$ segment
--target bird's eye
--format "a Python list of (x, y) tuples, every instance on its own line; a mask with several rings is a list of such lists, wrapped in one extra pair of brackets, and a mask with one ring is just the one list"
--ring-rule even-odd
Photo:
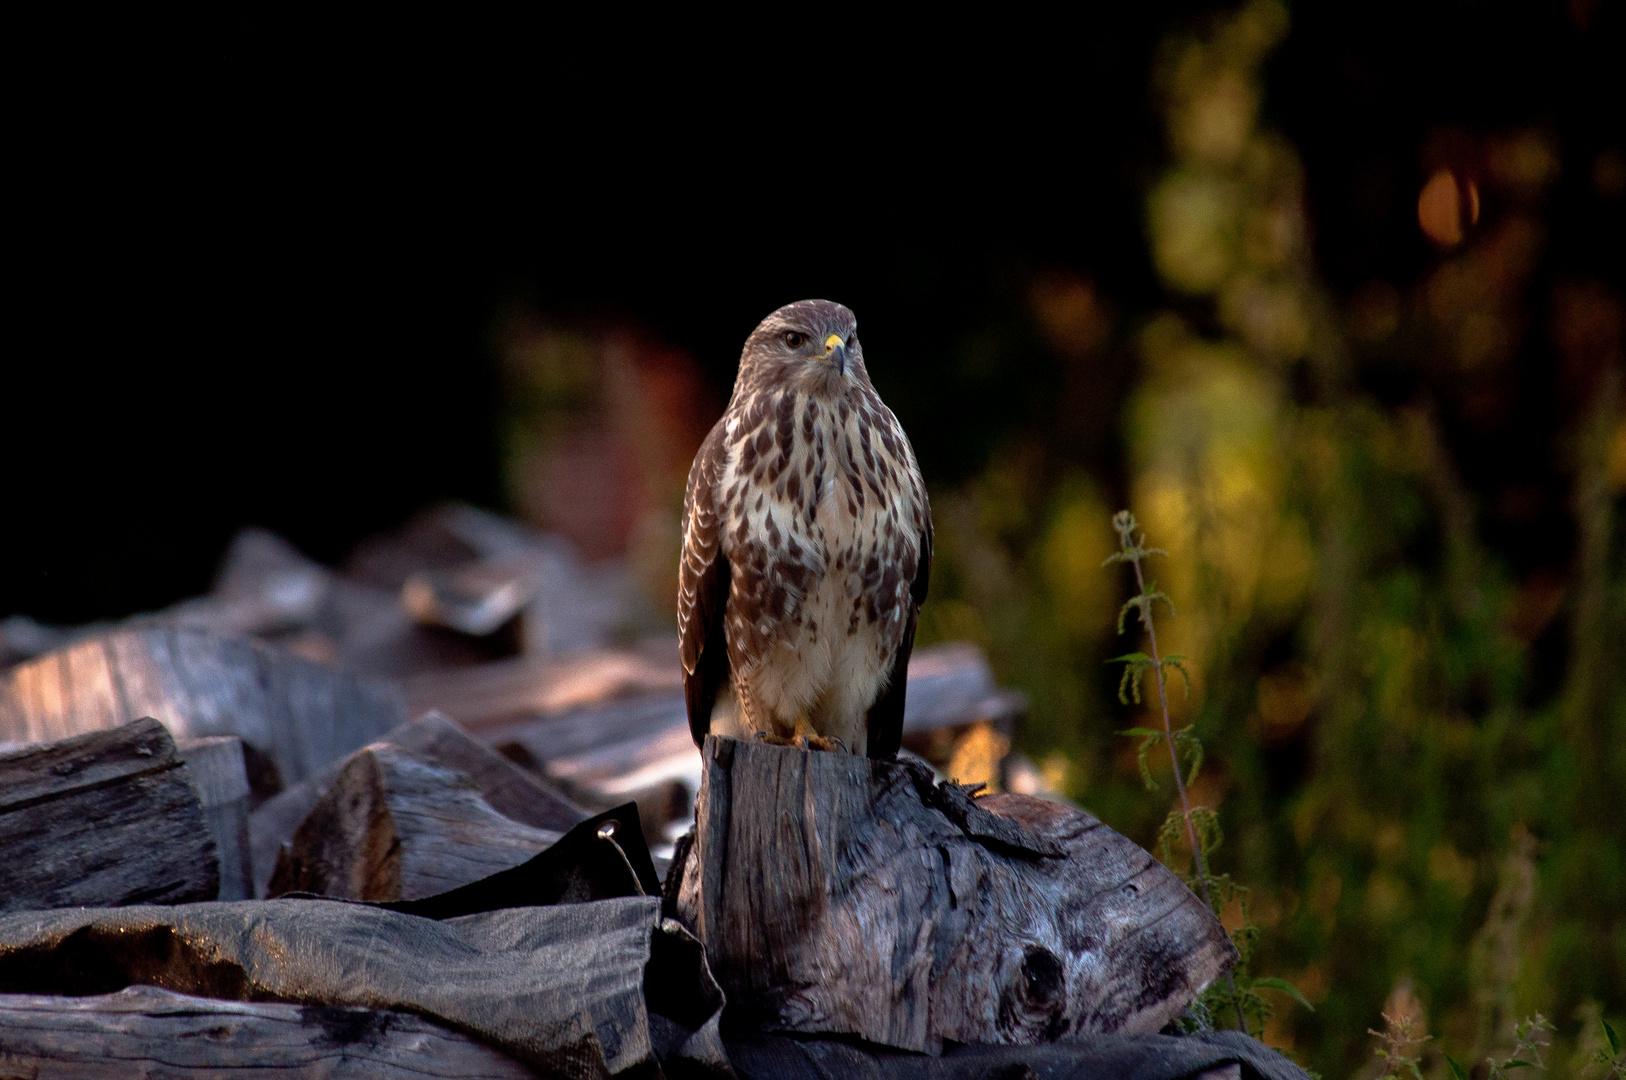
[(856, 332), (848, 336), (846, 343), (846, 347), (849, 351), (853, 350), (856, 344)]
[(786, 331), (783, 336), (786, 346), (794, 350), (801, 348), (805, 343), (807, 339), (806, 335), (802, 333), (794, 331)]

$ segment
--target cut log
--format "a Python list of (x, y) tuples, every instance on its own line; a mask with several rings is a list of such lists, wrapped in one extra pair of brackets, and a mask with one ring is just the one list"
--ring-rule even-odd
[(4, 868), (0, 913), (77, 906), (101, 907), (214, 899), (221, 889), (217, 854), (198, 792), (166, 728), (153, 719), (142, 719), (126, 726), (0, 753), (0, 867)]
[(377, 743), (352, 755), (280, 853), (267, 890), (272, 897), (296, 890), (341, 898), (384, 901), (421, 898), (449, 890), (521, 864), (559, 839), (560, 833), (517, 823), (494, 810), (467, 774), (421, 760), (387, 743)]
[(505, 1080), (535, 1077), (533, 1070), (475, 1040), (409, 1013), (334, 1006), (225, 1001), (184, 995), (149, 986), (133, 986), (116, 993), (86, 997), (0, 994), (0, 1074), (35, 1077), (39, 1080), (150, 1077), (159, 1080), (236, 1075), (251, 1077), (320, 1075), (331, 1078), (420, 1080), (424, 1077), (460, 1077)]
[(177, 737), (236, 735), (270, 758), (282, 783), (297, 783), (400, 724), (404, 718), (399, 695), (388, 686), (368, 682), (247, 639), (220, 637), (203, 631), (161, 626), (114, 631), (87, 639), (0, 673), (0, 741), (43, 741), (109, 728), (146, 716), (157, 718)]
[[(422, 762), (455, 770), (469, 777), (489, 807), (515, 822), (561, 835), (590, 814), (501, 755), (479, 744), (443, 715), (433, 712), (393, 730), (381, 741)], [(284, 791), (255, 810), (249, 820), (257, 896), (264, 897), (282, 845), (291, 841), (300, 824), (328, 791), (344, 762), (335, 763), (320, 774)]]
[(937, 1052), (945, 1039), (963, 1043), (1033, 1043), (1107, 1032), (1155, 1032), (1171, 1020), (1235, 959), (1235, 951), (1219, 921), (1175, 876), (1139, 847), (1085, 813), (1035, 798), (1011, 794), (973, 798), (959, 785), (934, 786), (930, 771), (915, 761), (888, 762), (708, 736), (693, 844), (674, 865), (667, 886), (678, 916), (700, 937), (737, 1022), (760, 1030), (850, 1035), (909, 1050)]
[(253, 899), (254, 884), (250, 843), (248, 797), (250, 793), (241, 740), (233, 736), (212, 736), (200, 739), (180, 741), (177, 746), (199, 795), (218, 854), (221, 880), (219, 900)]

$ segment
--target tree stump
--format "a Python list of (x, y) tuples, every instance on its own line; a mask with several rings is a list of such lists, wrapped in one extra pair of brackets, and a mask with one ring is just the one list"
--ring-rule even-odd
[(1006, 794), (976, 798), (957, 784), (936, 785), (924, 765), (707, 737), (693, 844), (675, 860), (668, 888), (678, 915), (703, 940), (713, 972), (729, 997), (730, 1022), (769, 1031), (853, 1035), (888, 1046), (937, 1053), (945, 1039), (965, 1043), (1035, 1043), (1105, 1032), (1154, 1033), (1174, 1018), (1237, 956), (1225, 931), (1207, 907), (1148, 853), (1086, 813), (1036, 798)]

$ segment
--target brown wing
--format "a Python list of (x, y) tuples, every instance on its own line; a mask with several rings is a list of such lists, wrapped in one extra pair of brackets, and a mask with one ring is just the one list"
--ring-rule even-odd
[(920, 538), (920, 550), (916, 574), (910, 588), (911, 601), (904, 634), (896, 655), (886, 688), (867, 713), (867, 755), (872, 758), (892, 758), (901, 746), (907, 687), (907, 672), (917, 626), (919, 610), (927, 596), (932, 560), (933, 532), (928, 511), (926, 526)]
[(717, 481), (727, 460), (723, 425), (720, 420), (695, 456), (688, 481), (683, 514), (684, 537), (680, 569), (678, 608), (680, 646), (687, 710), (691, 732), (697, 747), (708, 731), (718, 691), (728, 677), (729, 669), (724, 632), (724, 613), (730, 586), (730, 566), (719, 545), (720, 518), (716, 498)]

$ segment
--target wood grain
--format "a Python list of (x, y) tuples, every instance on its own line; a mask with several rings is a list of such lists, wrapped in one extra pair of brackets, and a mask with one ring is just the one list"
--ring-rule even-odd
[(320, 1076), (336, 1080), (421, 1080), (425, 1077), (458, 1077), (473, 1080), (515, 1080), (536, 1075), (527, 1067), (473, 1039), (408, 1013), (343, 1007), (225, 1001), (189, 996), (149, 986), (133, 986), (116, 993), (86, 997), (0, 994), (0, 1075), (49, 1080), (120, 1080), (135, 1076), (158, 1080), (228, 1076), (257, 1080), (298, 1076)]
[(121, 727), (0, 753), (0, 894), (0, 913), (74, 906), (99, 907), (215, 899), (221, 887), (216, 849), (198, 793), (166, 729), (155, 720), (143, 719)]
[[(560, 835), (591, 814), (497, 753), (478, 743), (442, 714), (431, 712), (388, 733), (381, 741), (421, 761), (453, 769), (467, 776), (490, 807), (512, 821)], [(250, 815), (251, 848), (255, 871), (255, 895), (264, 897), (282, 845), (291, 841), (301, 823), (327, 792), (345, 762), (341, 761), (269, 800)]]
[(219, 636), (199, 630), (159, 625), (99, 634), (0, 673), (0, 742), (51, 740), (113, 727), (150, 715), (180, 738), (235, 734), (273, 761), (283, 783), (294, 784), (387, 732), (405, 719), (399, 695), (387, 685), (369, 682), (248, 639)]
[(241, 740), (233, 736), (210, 736), (203, 738), (177, 741), (177, 748), (198, 791), (208, 826), (215, 842), (219, 860), (221, 883), (218, 900), (237, 900), (254, 898), (254, 883), (250, 840), (248, 799), (250, 792)]
[(460, 886), (523, 863), (558, 839), (561, 833), (539, 829), (513, 821), (494, 810), (466, 773), (426, 762), (388, 743), (377, 743), (352, 755), (279, 855), (267, 889), (270, 896), (297, 890), (342, 898), (385, 901), (422, 898)]
[(1035, 1043), (1107, 1032), (1155, 1032), (1177, 1015), (1236, 955), (1222, 926), (1177, 878), (1142, 849), (1083, 812), (1027, 796), (997, 795), (974, 799), (958, 786), (935, 787), (922, 766), (710, 737), (702, 748), (705, 769), (693, 845), (673, 869), (676, 913), (701, 939), (736, 1022), (762, 1030), (853, 1035), (903, 1049), (936, 1052), (944, 1042)]

